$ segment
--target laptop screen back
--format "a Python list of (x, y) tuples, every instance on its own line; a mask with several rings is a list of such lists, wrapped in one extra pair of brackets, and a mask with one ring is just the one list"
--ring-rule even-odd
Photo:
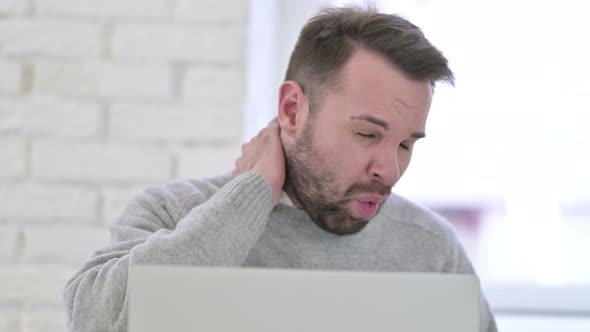
[(192, 331), (310, 332), (315, 331), (329, 332), (388, 331), (419, 332), (445, 331), (464, 332), (477, 332), (479, 324), (479, 284), (476, 276), (468, 275), (325, 271), (232, 268), (215, 268), (180, 266), (134, 266), (131, 271), (129, 282), (129, 332)]

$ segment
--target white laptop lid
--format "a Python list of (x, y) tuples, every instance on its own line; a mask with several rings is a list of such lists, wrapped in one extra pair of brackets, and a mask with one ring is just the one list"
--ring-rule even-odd
[(393, 273), (231, 268), (215, 268), (184, 266), (136, 266), (131, 269), (129, 280), (129, 332), (191, 331), (314, 332), (381, 331), (430, 332), (434, 331), (477, 332), (479, 325), (479, 283), (475, 275)]

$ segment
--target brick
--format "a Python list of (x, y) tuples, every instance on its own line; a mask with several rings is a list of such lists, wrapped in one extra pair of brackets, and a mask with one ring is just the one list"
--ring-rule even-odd
[(188, 105), (172, 105), (159, 107), (145, 104), (117, 104), (112, 107), (109, 119), (109, 134), (117, 138), (148, 140), (169, 140), (199, 142), (208, 141), (239, 141), (242, 127), (242, 117), (238, 106), (231, 112), (225, 112), (223, 103), (219, 103), (219, 107), (203, 105), (192, 106)]
[(111, 47), (112, 55), (117, 58), (137, 60), (191, 61), (196, 61), (212, 63), (229, 63), (241, 61), (245, 53), (245, 37), (244, 29), (239, 26), (227, 26), (207, 25), (191, 26), (162, 23), (155, 24), (137, 23), (126, 23), (115, 26)]
[(20, 320), (21, 315), (19, 311), (15, 309), (4, 309), (0, 311), (0, 331), (7, 332), (21, 332), (21, 318)]
[(24, 239), (25, 243), (23, 253), (23, 260), (27, 263), (61, 263), (79, 266), (96, 250), (108, 244), (109, 238), (107, 227), (66, 225), (52, 225), (50, 226), (30, 226), (24, 228)]
[(87, 56), (93, 57), (99, 55), (101, 50), (101, 29), (98, 23), (94, 23), (70, 21), (64, 21), (40, 19), (27, 19), (20, 18), (12, 19), (0, 20), (0, 54), (15, 56), (64, 56), (68, 57)]
[(132, 188), (105, 188), (101, 191), (102, 203), (103, 201), (102, 208), (103, 225), (109, 225), (116, 221), (123, 211), (123, 210), (133, 197), (134, 197), (139, 193), (144, 191), (149, 185), (145, 185)]
[[(0, 262), (12, 262), (16, 261), (18, 254), (19, 247), (21, 240), (21, 231), (19, 227), (10, 225), (0, 225)], [(0, 332), (4, 330), (0, 328)]]
[(30, 184), (26, 184), (0, 185), (0, 219), (31, 219), (52, 220), (56, 219), (63, 220), (95, 220), (98, 208), (98, 194), (91, 190), (71, 186), (57, 185), (48, 185)]
[(94, 0), (35, 0), (35, 7), (38, 14), (45, 15), (52, 15), (74, 17), (105, 18), (167, 18), (171, 16), (171, 8), (169, 0), (102, 0), (98, 1)]
[(23, 137), (4, 137), (0, 136), (0, 178), (19, 178), (25, 176), (27, 172), (27, 155), (26, 142)]
[(0, 304), (9, 303), (19, 303), (28, 306), (63, 306), (62, 291), (67, 281), (70, 277), (74, 275), (75, 270), (71, 268), (59, 266), (0, 266)]
[(20, 130), (21, 122), (21, 117), (18, 111), (17, 103), (9, 100), (0, 99), (0, 133), (4, 134), (8, 132), (17, 132)]
[(170, 97), (172, 93), (172, 75), (171, 70), (167, 65), (145, 64), (88, 62), (82, 63), (47, 61), (39, 61), (35, 65), (34, 91), (42, 94), (64, 96), (91, 97), (118, 98), (138, 97), (143, 98), (161, 98)]
[(11, 111), (5, 111), (0, 108), (0, 133), (18, 131), (20, 123), (20, 117), (18, 113)]
[(21, 124), (21, 119), (18, 106), (18, 102), (16, 102), (10, 99), (6, 99), (0, 98), (0, 133), (4, 134), (8, 132), (19, 132)]
[(115, 144), (78, 143), (49, 140), (33, 141), (32, 148), (32, 174), (35, 178), (72, 181), (87, 183), (115, 182), (122, 183), (153, 181), (161, 181), (170, 178), (172, 174), (172, 155), (163, 149), (138, 146), (126, 146)]
[[(14, 62), (0, 61), (0, 94), (16, 94), (22, 91), (23, 72), (20, 64)], [(0, 38), (0, 51), (2, 43), (0, 36)]]
[(245, 22), (248, 15), (248, 1), (238, 0), (228, 0), (224, 1), (208, 0), (201, 0), (197, 1), (191, 0), (177, 0), (174, 14), (177, 19), (185, 21), (210, 22)]
[[(29, 4), (29, 0), (0, 0), (0, 14), (20, 14), (24, 13), (27, 9)], [(0, 329), (0, 331), (5, 331), (2, 329)]]
[(209, 146), (207, 147), (183, 148), (177, 152), (177, 176), (181, 178), (193, 178), (213, 176), (232, 171), (234, 167), (235, 160), (240, 156), (240, 146)]
[(183, 84), (183, 96), (191, 99), (198, 100), (204, 98), (216, 97), (222, 99), (244, 100), (245, 78), (243, 72), (232, 68), (220, 68), (199, 66), (188, 68)]
[(23, 313), (22, 318), (23, 332), (60, 332), (67, 331), (66, 320), (64, 312), (65, 308), (60, 309), (40, 309), (32, 311), (27, 311)]
[(102, 130), (103, 114), (98, 104), (86, 102), (66, 102), (58, 100), (37, 100), (39, 101), (25, 102), (18, 104), (18, 109), (22, 118), (22, 131), (28, 135), (39, 135), (73, 137), (90, 137), (95, 136)]

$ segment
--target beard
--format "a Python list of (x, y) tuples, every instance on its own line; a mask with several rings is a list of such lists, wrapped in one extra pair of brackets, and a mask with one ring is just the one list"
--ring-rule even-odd
[[(313, 148), (312, 139), (312, 130), (309, 118), (302, 135), (296, 140), (295, 145), (290, 151), (286, 151), (286, 171), (285, 190), (287, 194), (296, 199), (301, 206), (318, 226), (327, 232), (338, 235), (347, 235), (354, 234), (362, 230), (370, 220), (355, 216), (349, 206), (357, 193), (374, 193), (384, 196), (388, 196), (392, 188), (376, 180), (369, 183), (354, 183), (341, 193), (337, 187), (337, 177), (333, 170), (339, 165), (329, 165), (322, 154)], [(382, 204), (377, 212), (382, 208)]]

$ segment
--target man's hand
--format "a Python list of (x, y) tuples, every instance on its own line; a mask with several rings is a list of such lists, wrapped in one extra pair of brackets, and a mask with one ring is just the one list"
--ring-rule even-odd
[(240, 157), (236, 162), (233, 174), (235, 176), (251, 170), (263, 176), (271, 186), (272, 192), (272, 200), (273, 206), (277, 205), (280, 199), (281, 194), (285, 179), (285, 157), (283, 147), (280, 138), (280, 128), (276, 118), (268, 124), (268, 126), (264, 128), (254, 137), (247, 143), (242, 146), (242, 153)]

